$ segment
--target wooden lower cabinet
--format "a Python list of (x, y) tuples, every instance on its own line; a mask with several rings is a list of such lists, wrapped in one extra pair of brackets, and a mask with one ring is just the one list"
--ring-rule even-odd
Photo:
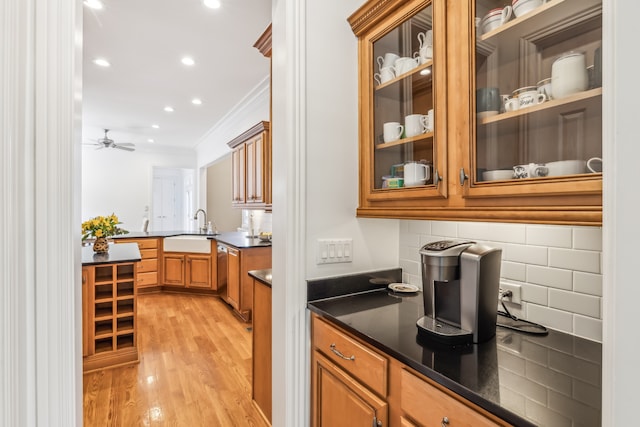
[(248, 275), (248, 271), (271, 268), (271, 247), (238, 248), (227, 246), (228, 257), (227, 262), (227, 292), (223, 297), (227, 303), (233, 307), (236, 314), (243, 320), (247, 322), (251, 321), (253, 298), (253, 281), (252, 277)]
[(196, 288), (212, 290), (212, 258), (210, 254), (180, 253), (165, 252), (163, 258), (163, 276), (165, 285), (188, 288)]
[(254, 278), (253, 283), (254, 290), (253, 295), (253, 328), (252, 341), (253, 345), (252, 352), (252, 398), (267, 421), (271, 424), (272, 420), (272, 296), (271, 287)]
[(330, 426), (384, 426), (419, 427), (443, 426), (448, 427), (484, 427), (509, 426), (509, 424), (426, 377), (400, 362), (365, 343), (312, 312), (311, 427)]
[(147, 289), (157, 287), (161, 284), (160, 273), (160, 261), (161, 257), (159, 253), (159, 238), (141, 238), (137, 239), (131, 238), (119, 238), (114, 240), (116, 244), (127, 243), (137, 243), (139, 248), (142, 260), (138, 263), (137, 282), (138, 289)]
[(312, 397), (313, 401), (311, 427), (342, 427), (365, 426), (388, 426), (388, 406), (384, 399), (380, 398), (344, 371), (330, 361), (319, 351), (314, 351), (312, 358)]
[(118, 263), (82, 267), (83, 341), (83, 371), (87, 372), (139, 362), (137, 346), (137, 321), (136, 317), (137, 307), (136, 271), (137, 263)]

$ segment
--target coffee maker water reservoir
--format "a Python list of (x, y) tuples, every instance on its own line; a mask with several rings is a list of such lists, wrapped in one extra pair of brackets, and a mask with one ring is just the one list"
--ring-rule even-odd
[(495, 335), (500, 274), (501, 250), (471, 241), (457, 240), (447, 240), (429, 243), (420, 249), (421, 257), (425, 316), (417, 320), (418, 332), (421, 337), (435, 340), (449, 344), (477, 343), (489, 340)]

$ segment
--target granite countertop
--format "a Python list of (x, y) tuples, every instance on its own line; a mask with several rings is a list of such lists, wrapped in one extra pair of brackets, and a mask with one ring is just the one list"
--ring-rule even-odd
[(137, 244), (133, 243), (126, 243), (122, 244), (109, 244), (109, 252), (102, 254), (98, 254), (94, 252), (92, 246), (86, 246), (82, 247), (81, 258), (83, 267), (84, 266), (106, 264), (110, 264), (132, 262), (136, 262), (141, 260), (141, 255)]
[(452, 348), (424, 342), (417, 336), (416, 321), (424, 314), (422, 292), (401, 294), (386, 290), (387, 283), (401, 281), (401, 269), (395, 269), (374, 273), (308, 281), (308, 308), (375, 347), (499, 417), (517, 426), (601, 426), (601, 374), (602, 344), (552, 330), (545, 336), (527, 334), (498, 327), (496, 336), (488, 342)]
[(248, 272), (248, 274), (266, 285), (270, 287), (272, 287), (272, 269), (263, 269), (259, 270), (252, 270)]
[(245, 232), (236, 231), (234, 232), (222, 232), (218, 234), (205, 234), (194, 231), (175, 230), (173, 231), (159, 231), (137, 232), (130, 232), (130, 233), (113, 237), (114, 239), (139, 238), (160, 238), (184, 235), (196, 235), (205, 236), (209, 239), (217, 241), (238, 248), (269, 247), (271, 246), (271, 241), (265, 242), (257, 238), (248, 238)]

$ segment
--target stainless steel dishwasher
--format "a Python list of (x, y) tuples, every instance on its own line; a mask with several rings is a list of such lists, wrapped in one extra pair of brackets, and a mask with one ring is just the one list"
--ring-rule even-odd
[(226, 296), (227, 278), (227, 265), (228, 251), (226, 246), (222, 244), (218, 243), (217, 246), (217, 290), (220, 295)]

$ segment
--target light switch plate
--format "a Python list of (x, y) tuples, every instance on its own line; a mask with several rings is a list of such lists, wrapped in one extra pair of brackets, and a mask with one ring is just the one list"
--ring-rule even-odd
[(352, 262), (352, 239), (318, 239), (317, 252), (316, 256), (317, 264), (341, 263)]

